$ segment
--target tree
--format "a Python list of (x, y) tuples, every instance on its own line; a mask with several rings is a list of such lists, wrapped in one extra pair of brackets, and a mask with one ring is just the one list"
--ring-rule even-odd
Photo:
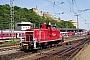
[[(33, 10), (25, 8), (17, 7), (19, 6), (14, 6), (14, 24), (21, 21), (29, 22), (34, 23), (36, 24), (36, 28), (40, 27), (39, 26), (39, 24), (45, 23), (44, 22), (48, 24), (50, 21), (53, 26), (56, 22), (57, 27), (60, 28), (75, 28), (75, 26), (73, 26), (70, 22), (62, 20), (63, 21), (59, 22), (51, 18), (47, 18), (49, 17), (45, 18), (47, 17), (37, 15)], [(0, 19), (0, 23), (3, 23), (1, 20), (5, 21), (4, 22), (3, 27), (4, 26), (3, 28), (2, 25), (3, 24), (0, 24), (0, 29), (9, 28), (10, 18), (10, 6), (7, 4), (3, 5), (0, 5)], [(59, 20), (61, 20), (60, 17)]]

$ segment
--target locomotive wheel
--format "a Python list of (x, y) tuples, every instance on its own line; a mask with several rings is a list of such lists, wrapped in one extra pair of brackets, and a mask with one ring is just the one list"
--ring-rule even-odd
[(40, 47), (41, 51), (43, 49), (41, 45)]
[(59, 45), (55, 44), (55, 48), (56, 47)]

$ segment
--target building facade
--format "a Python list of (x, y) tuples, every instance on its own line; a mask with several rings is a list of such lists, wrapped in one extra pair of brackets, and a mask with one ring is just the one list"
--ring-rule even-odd
[(39, 13), (37, 8), (33, 8), (30, 10), (32, 10), (38, 15), (42, 17), (42, 16), (46, 18), (47, 17), (58, 21), (59, 23), (60, 21), (60, 20), (56, 18), (48, 12), (46, 12), (40, 11)]
[(74, 20), (69, 20), (69, 22), (71, 22), (77, 29), (77, 22), (73, 21)]

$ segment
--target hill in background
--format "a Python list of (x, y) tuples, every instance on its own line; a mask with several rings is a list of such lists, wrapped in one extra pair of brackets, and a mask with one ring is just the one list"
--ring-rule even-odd
[[(73, 24), (71, 22), (62, 20), (61, 22), (61, 19), (59, 23), (59, 21), (54, 19), (50, 17), (46, 17), (45, 15), (43, 16), (38, 15), (34, 10), (33, 12), (33, 9), (22, 8), (17, 6), (14, 6), (14, 24), (18, 22), (25, 21), (23, 22), (28, 22), (35, 23), (37, 29), (39, 26), (39, 25), (45, 22), (47, 23), (51, 22), (51, 23), (53, 26), (56, 22), (57, 27), (60, 28), (75, 28), (75, 26), (73, 26)], [(3, 5), (0, 5), (0, 30), (3, 29), (9, 29), (10, 27), (11, 20), (10, 19), (10, 6), (7, 4)]]

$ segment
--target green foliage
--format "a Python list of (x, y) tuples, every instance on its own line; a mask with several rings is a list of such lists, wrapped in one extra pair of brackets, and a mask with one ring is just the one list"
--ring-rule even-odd
[[(70, 22), (66, 21), (63, 21), (59, 22), (50, 18), (41, 17), (34, 12), (33, 10), (25, 8), (21, 8), (21, 7), (14, 6), (14, 24), (18, 22), (23, 21), (28, 22), (35, 23), (35, 27), (38, 28), (40, 25), (41, 24), (45, 22), (47, 23), (51, 22), (51, 23), (53, 26), (56, 22), (57, 27), (60, 28), (75, 28), (75, 26), (73, 26)], [(0, 30), (5, 29), (9, 29), (10, 27), (10, 6), (7, 4), (3, 5), (0, 5)], [(60, 21), (60, 18), (59, 19)]]
[(82, 50), (83, 51), (87, 48), (89, 44), (88, 43), (86, 44), (85, 45)]
[(71, 22), (62, 20), (60, 23), (60, 27), (63, 28), (77, 28), (74, 26), (73, 25)]
[(13, 40), (10, 41), (4, 43), (7, 45), (16, 44), (17, 44), (19, 43)]

